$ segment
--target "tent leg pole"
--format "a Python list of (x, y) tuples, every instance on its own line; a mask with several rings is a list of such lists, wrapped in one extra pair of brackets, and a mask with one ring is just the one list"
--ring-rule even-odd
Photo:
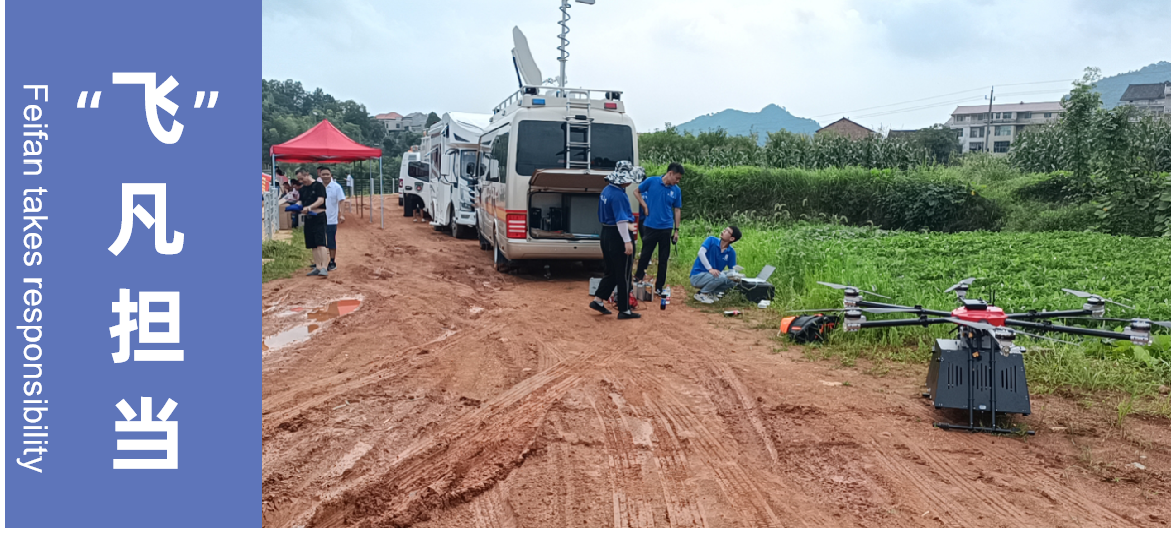
[[(273, 216), (272, 211), (266, 211), (265, 219), (266, 225), (266, 236), (267, 240), (271, 240), (273, 236), (272, 222), (274, 219), (270, 217)], [(275, 155), (271, 154), (270, 157), (270, 193), (272, 193), (272, 186), (277, 183), (275, 176)], [(279, 209), (279, 205), (275, 208)], [(272, 208), (271, 206), (267, 208)]]
[(374, 198), (373, 189), (373, 185), (369, 183), (370, 175), (369, 177), (370, 171), (369, 163), (367, 160), (366, 164), (368, 172), (368, 186), (370, 194), (370, 205), (369, 214), (370, 212), (369, 221), (372, 225), (373, 222), (373, 206)]
[(383, 183), (383, 173), (382, 158), (380, 154), (379, 162), (380, 174), (380, 229), (385, 229), (384, 211), (385, 205), (385, 199)]

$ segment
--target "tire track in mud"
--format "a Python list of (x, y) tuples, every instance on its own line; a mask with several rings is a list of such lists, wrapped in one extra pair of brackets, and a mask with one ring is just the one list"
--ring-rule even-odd
[[(737, 462), (738, 457), (728, 451), (725, 447), (726, 442), (712, 432), (692, 410), (676, 396), (670, 387), (654, 377), (644, 376), (645, 380), (656, 387), (654, 391), (660, 401), (656, 406), (675, 430), (680, 431), (688, 438), (688, 446), (694, 448), (704, 461), (718, 462), (706, 465), (712, 472), (714, 480), (730, 506), (743, 521), (737, 523), (742, 526), (751, 524), (761, 527), (778, 527), (783, 523), (756, 485), (757, 481)], [(797, 514), (787, 514), (787, 526), (809, 526)]]
[(419, 440), (400, 453), (386, 472), (366, 477), (319, 506), (296, 522), (311, 526), (368, 525), (405, 526), (427, 518), (429, 510), (471, 500), (497, 483), (523, 462), (530, 452), (549, 409), (582, 380), (575, 372), (584, 363), (593, 362), (595, 354), (568, 357), (551, 368), (538, 373), (472, 412), (457, 419), (432, 436)]
[(609, 470), (616, 479), (616, 486), (614, 490), (615, 516), (614, 526), (618, 528), (655, 527), (655, 504), (653, 499), (647, 499), (644, 480), (641, 471), (643, 465), (636, 444), (635, 434), (625, 414), (632, 411), (617, 389), (616, 379), (607, 373), (600, 381), (606, 400), (598, 401), (591, 399), (591, 404), (604, 431), (604, 443), (609, 463)]
[(743, 414), (749, 421), (768, 454), (775, 467), (779, 461), (777, 450), (765, 425), (759, 408), (743, 383), (739, 379), (728, 365), (720, 363), (712, 358), (707, 360), (709, 371), (714, 374), (722, 386), (732, 391), (742, 410)]
[[(969, 450), (973, 450), (995, 461), (990, 466), (998, 472), (1008, 474), (1010, 478), (1022, 480), (1050, 502), (1056, 504), (1063, 511), (1076, 511), (1087, 520), (1094, 521), (1096, 525), (1111, 525), (1131, 528), (1135, 524), (1111, 510), (1084, 496), (1079, 495), (1064, 484), (1046, 475), (1044, 471), (1015, 470), (1023, 466), (1023, 461), (1017, 458), (1006, 457), (1003, 450), (989, 450), (980, 446), (977, 437), (962, 437), (958, 440)], [(1043, 475), (1040, 479), (1037, 474)]]
[(989, 489), (964, 477), (965, 470), (935, 453), (933, 449), (928, 449), (919, 445), (912, 445), (908, 448), (914, 453), (928, 462), (928, 466), (938, 475), (941, 482), (952, 486), (961, 492), (958, 497), (967, 500), (976, 500), (984, 508), (1007, 520), (1011, 521), (1019, 515), (1006, 507), (1010, 502), (1003, 498), (995, 491)]
[(682, 443), (664, 414), (653, 402), (648, 394), (644, 393), (644, 406), (661, 425), (657, 432), (656, 454), (657, 469), (661, 476), (661, 483), (668, 516), (668, 522), (671, 527), (708, 527), (707, 519), (701, 507), (688, 492), (686, 482), (689, 471), (686, 454)]
[[(274, 429), (306, 412), (329, 404), (337, 398), (370, 386), (396, 379), (396, 372), (405, 373), (410, 369), (419, 367), (421, 358), (429, 355), (433, 357), (442, 355), (446, 350), (476, 334), (485, 337), (498, 332), (503, 326), (495, 325), (483, 329), (458, 331), (442, 335), (428, 342), (404, 349), (399, 355), (379, 357), (358, 369), (324, 378), (307, 385), (270, 397), (262, 402), (262, 413), (265, 417), (265, 436), (270, 435)], [(292, 405), (282, 410), (275, 409), (286, 405)]]
[[(897, 458), (888, 455), (876, 439), (872, 438), (870, 444), (876, 448), (872, 451), (877, 463), (885, 468), (889, 473), (902, 478), (901, 483), (909, 484), (919, 493), (921, 497), (930, 501), (931, 505), (928, 510), (936, 512), (935, 516), (945, 526), (973, 527), (974, 523), (962, 515), (965, 511), (954, 511), (945, 507), (954, 507), (954, 502), (938, 492), (938, 486), (926, 482), (919, 472), (915, 472), (907, 467), (905, 463)], [(895, 446), (895, 450), (911, 450), (906, 444), (900, 443)]]

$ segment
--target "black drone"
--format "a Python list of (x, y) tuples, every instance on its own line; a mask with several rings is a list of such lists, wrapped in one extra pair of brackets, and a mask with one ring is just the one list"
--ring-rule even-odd
[[(1013, 344), (1019, 334), (1064, 343), (1073, 343), (1024, 331), (1029, 330), (1126, 340), (1136, 345), (1150, 346), (1152, 325), (1170, 328), (1169, 322), (1138, 318), (1104, 318), (1107, 303), (1130, 309), (1135, 308), (1092, 293), (1067, 289), (1062, 289), (1073, 296), (1086, 299), (1081, 309), (1008, 313), (981, 299), (965, 299), (974, 278), (967, 278), (944, 290), (955, 294), (961, 305), (950, 312), (864, 300), (861, 294), (866, 293), (885, 299), (891, 298), (858, 288), (819, 281), (821, 285), (843, 291), (843, 308), (803, 310), (793, 312), (843, 312), (842, 327), (847, 332), (868, 328), (957, 324), (957, 339), (936, 339), (928, 372), (926, 396), (933, 400), (935, 407), (969, 410), (968, 425), (960, 425), (937, 422), (935, 426), (945, 429), (960, 429), (974, 432), (1011, 433), (1016, 431), (997, 427), (997, 413), (1030, 414), (1030, 402), (1025, 376), (1023, 355), (1026, 348)], [(1067, 318), (1128, 323), (1123, 332), (1054, 324), (1047, 319)], [(914, 313), (917, 318), (868, 320), (865, 314)], [(987, 426), (977, 424), (975, 412), (991, 413), (991, 424)]]

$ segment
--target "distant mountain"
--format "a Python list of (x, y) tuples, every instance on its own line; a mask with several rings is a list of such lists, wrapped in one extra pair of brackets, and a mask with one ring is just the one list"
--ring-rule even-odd
[(822, 127), (817, 122), (811, 119), (798, 117), (791, 114), (783, 107), (771, 104), (756, 113), (729, 109), (716, 113), (700, 116), (677, 127), (681, 132), (697, 133), (714, 131), (723, 128), (731, 135), (748, 136), (753, 132), (757, 132), (759, 144), (764, 144), (768, 133), (784, 129), (793, 133), (812, 134)]
[(1172, 63), (1164, 61), (1152, 64), (1133, 72), (1122, 73), (1099, 80), (1094, 87), (1096, 91), (1100, 93), (1102, 97), (1103, 108), (1110, 109), (1118, 105), (1120, 98), (1130, 84), (1143, 84), (1160, 83), (1172, 80)]

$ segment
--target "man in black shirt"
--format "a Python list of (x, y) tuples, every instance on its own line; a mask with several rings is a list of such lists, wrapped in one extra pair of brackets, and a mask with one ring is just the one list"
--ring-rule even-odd
[(314, 180), (306, 169), (299, 169), (297, 173), (298, 179), (302, 181), (302, 188), (300, 192), (300, 201), (306, 214), (304, 233), (306, 247), (313, 251), (314, 267), (306, 276), (328, 276), (327, 270), (328, 254), (326, 234), (326, 216), (325, 205), (326, 191), (323, 184)]

